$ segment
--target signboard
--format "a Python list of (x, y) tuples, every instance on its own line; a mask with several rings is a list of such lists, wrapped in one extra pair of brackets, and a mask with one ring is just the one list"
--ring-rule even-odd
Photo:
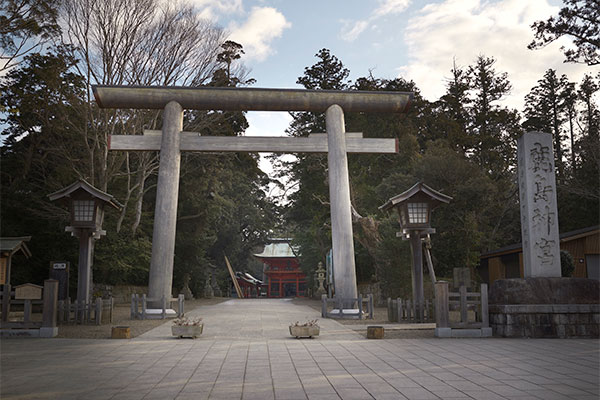
[(67, 261), (58, 261), (54, 262), (50, 262), (50, 269), (49, 278), (54, 279), (58, 281), (58, 300), (66, 300), (69, 296), (69, 275), (70, 263)]
[(43, 287), (41, 286), (29, 283), (27, 283), (15, 287), (15, 300), (38, 300), (42, 299), (42, 291)]

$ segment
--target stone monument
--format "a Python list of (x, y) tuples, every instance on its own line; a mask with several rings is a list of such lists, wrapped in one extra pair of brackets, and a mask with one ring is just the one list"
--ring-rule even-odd
[(538, 132), (528, 132), (518, 139), (518, 170), (522, 239), (524, 279), (498, 279), (492, 284), (489, 297), (489, 320), (495, 336), (510, 337), (562, 338), (569, 337), (598, 337), (600, 333), (600, 300), (598, 296), (600, 289), (600, 281), (593, 279), (561, 277), (560, 252), (554, 159), (551, 134)]
[(528, 132), (518, 139), (518, 174), (523, 254), (524, 277), (561, 277), (559, 237), (554, 158), (551, 134), (538, 132)]

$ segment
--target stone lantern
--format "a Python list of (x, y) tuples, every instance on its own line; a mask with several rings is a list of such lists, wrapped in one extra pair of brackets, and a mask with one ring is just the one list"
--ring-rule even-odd
[(433, 189), (423, 183), (419, 182), (406, 191), (389, 199), (385, 204), (379, 207), (382, 210), (397, 209), (399, 220), (402, 230), (396, 234), (406, 240), (410, 240), (413, 258), (412, 281), (413, 302), (417, 311), (417, 316), (419, 320), (423, 320), (423, 307), (424, 301), (423, 278), (422, 238), (426, 237), (430, 234), (435, 233), (435, 229), (431, 227), (431, 214), (433, 209), (442, 204), (448, 203), (452, 198)]
[(115, 200), (113, 196), (98, 189), (83, 180), (79, 180), (68, 186), (47, 196), (52, 201), (60, 200), (69, 207), (70, 213), (71, 225), (66, 227), (65, 231), (69, 232), (80, 240), (80, 251), (79, 255), (77, 300), (80, 304), (89, 302), (90, 297), (91, 269), (93, 257), (93, 241), (98, 239), (107, 233), (102, 228), (104, 209), (106, 205), (119, 210), (123, 207)]
[(320, 298), (321, 296), (322, 295), (326, 293), (326, 291), (323, 284), (326, 278), (326, 271), (323, 267), (323, 263), (319, 261), (317, 270), (315, 272), (315, 278), (317, 282), (318, 286), (316, 291), (315, 293), (315, 297)]

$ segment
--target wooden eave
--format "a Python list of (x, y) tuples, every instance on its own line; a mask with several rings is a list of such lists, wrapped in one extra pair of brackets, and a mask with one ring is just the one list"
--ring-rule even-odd
[[(581, 229), (560, 234), (560, 242), (562, 243), (571, 241), (594, 235), (600, 233), (600, 227), (596, 226)], [(522, 243), (518, 243), (507, 246), (501, 248), (494, 251), (488, 252), (480, 255), (480, 259), (486, 259), (498, 257), (505, 255), (517, 253), (522, 252)]]

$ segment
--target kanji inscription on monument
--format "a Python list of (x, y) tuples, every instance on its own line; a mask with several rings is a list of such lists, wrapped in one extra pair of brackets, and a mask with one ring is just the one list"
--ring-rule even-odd
[(524, 277), (561, 277), (558, 219), (554, 160), (552, 142), (552, 136), (546, 133), (538, 132), (528, 132), (518, 139), (518, 176), (523, 251)]

